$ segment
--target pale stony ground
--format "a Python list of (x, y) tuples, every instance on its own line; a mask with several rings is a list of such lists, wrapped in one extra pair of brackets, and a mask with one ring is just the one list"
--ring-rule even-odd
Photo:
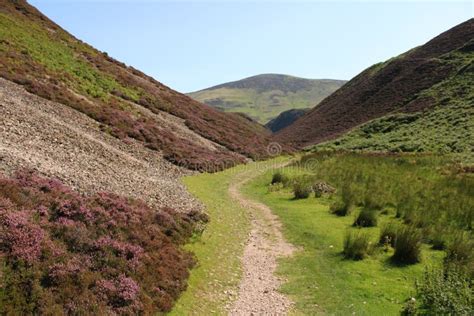
[(278, 291), (283, 280), (274, 274), (277, 267), (277, 258), (291, 256), (295, 248), (285, 240), (281, 232), (281, 224), (278, 219), (266, 205), (245, 198), (240, 191), (241, 187), (256, 176), (255, 171), (247, 171), (239, 179), (230, 185), (229, 190), (230, 196), (243, 207), (249, 210), (252, 217), (252, 227), (244, 251), (242, 259), (243, 269), (243, 276), (239, 286), (237, 299), (228, 308), (230, 315), (286, 315), (294, 304), (284, 295)]
[[(159, 152), (150, 150), (132, 141), (127, 144), (101, 131), (99, 123), (79, 112), (59, 103), (51, 102), (26, 92), (21, 86), (0, 78), (0, 171), (9, 174), (19, 168), (33, 169), (44, 175), (57, 178), (81, 192), (88, 193), (100, 191), (108, 191), (134, 198), (139, 198), (154, 206), (169, 206), (182, 211), (187, 211), (202, 207), (189, 193), (179, 179), (184, 175), (191, 174), (190, 171), (177, 167), (163, 159)], [(168, 122), (168, 128), (185, 131), (188, 137), (194, 137), (211, 148), (208, 141), (196, 134), (192, 135), (181, 121), (168, 119), (161, 119)]]

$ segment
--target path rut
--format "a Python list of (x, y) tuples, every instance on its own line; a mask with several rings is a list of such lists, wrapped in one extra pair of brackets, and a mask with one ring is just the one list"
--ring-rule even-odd
[[(243, 185), (262, 173), (254, 170), (249, 170), (238, 177), (229, 187), (229, 193), (232, 199), (239, 203), (245, 208), (249, 210), (252, 218), (251, 229), (244, 251), (242, 259), (243, 269), (243, 276), (239, 287), (237, 300), (233, 302), (229, 309), (229, 315), (286, 315), (294, 304), (290, 299), (278, 291), (283, 280), (274, 274), (277, 267), (277, 259), (282, 257), (291, 256), (295, 248), (285, 240), (281, 232), (281, 224), (277, 216), (273, 214), (271, 209), (263, 204), (246, 198), (240, 191)], [(281, 164), (273, 167), (281, 167), (285, 164)]]

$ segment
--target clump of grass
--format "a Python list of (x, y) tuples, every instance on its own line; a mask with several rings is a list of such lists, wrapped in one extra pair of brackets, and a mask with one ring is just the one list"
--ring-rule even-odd
[(364, 227), (372, 227), (377, 226), (378, 219), (377, 218), (377, 210), (369, 208), (364, 207), (358, 215), (353, 225), (355, 226)]
[(355, 260), (361, 260), (367, 257), (372, 251), (372, 244), (370, 240), (370, 235), (368, 232), (364, 232), (360, 230), (355, 231), (351, 230), (346, 232), (344, 240), (344, 248), (343, 253), (345, 258)]
[(285, 184), (289, 182), (289, 177), (279, 171), (278, 171), (273, 174), (271, 182), (272, 185), (280, 183), (284, 185)]
[(305, 199), (309, 197), (312, 191), (311, 188), (311, 186), (306, 183), (302, 181), (295, 181), (295, 182), (293, 185), (293, 189), (294, 199)]
[(392, 258), (396, 263), (405, 264), (412, 264), (417, 263), (421, 261), (421, 243), (422, 237), (420, 232), (414, 227), (410, 226), (407, 226), (398, 230), (398, 231), (394, 254)]
[(379, 245), (389, 245), (393, 247), (395, 247), (399, 225), (394, 222), (390, 222), (382, 226), (380, 233), (379, 241)]

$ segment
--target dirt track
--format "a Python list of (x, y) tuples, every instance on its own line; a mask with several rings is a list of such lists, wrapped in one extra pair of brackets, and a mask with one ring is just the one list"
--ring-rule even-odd
[(229, 315), (282, 315), (287, 314), (293, 304), (288, 298), (278, 291), (282, 281), (275, 273), (278, 258), (291, 255), (295, 248), (285, 240), (281, 232), (281, 224), (278, 219), (266, 205), (247, 199), (240, 191), (241, 187), (246, 183), (260, 174), (254, 170), (250, 170), (239, 175), (229, 188), (229, 195), (237, 202), (250, 211), (252, 218), (252, 228), (247, 241), (242, 259), (243, 269), (243, 276), (239, 288), (238, 298), (229, 308)]

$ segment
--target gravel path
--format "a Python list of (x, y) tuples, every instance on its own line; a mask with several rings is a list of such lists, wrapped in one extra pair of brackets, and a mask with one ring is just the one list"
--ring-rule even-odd
[(291, 308), (292, 302), (278, 290), (283, 280), (275, 275), (278, 258), (291, 255), (295, 248), (285, 240), (281, 232), (281, 225), (277, 216), (273, 214), (270, 208), (263, 204), (250, 200), (243, 196), (240, 190), (243, 185), (257, 176), (261, 173), (254, 170), (243, 172), (229, 187), (229, 193), (231, 197), (245, 208), (251, 210), (252, 222), (252, 228), (244, 250), (243, 259), (243, 277), (239, 287), (238, 299), (229, 308), (229, 315), (286, 315)]

